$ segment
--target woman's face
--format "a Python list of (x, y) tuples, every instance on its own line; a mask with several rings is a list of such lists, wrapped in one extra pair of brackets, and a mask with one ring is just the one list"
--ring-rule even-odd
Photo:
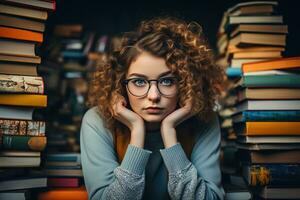
[[(167, 66), (165, 60), (162, 58), (156, 57), (148, 53), (143, 52), (133, 61), (129, 67), (126, 79), (134, 79), (129, 83), (127, 85), (127, 92), (129, 100), (129, 103), (133, 111), (139, 115), (147, 122), (161, 122), (165, 117), (176, 109), (178, 98), (177, 96), (178, 92), (178, 86), (171, 71)], [(148, 80), (158, 80), (159, 78), (160, 82), (151, 81), (149, 90), (144, 96), (138, 96), (144, 93), (146, 93), (141, 91), (147, 91)], [(159, 91), (169, 95), (162, 95)], [(129, 91), (130, 88), (129, 84), (131, 84), (131, 91)], [(133, 94), (139, 94), (137, 96)]]

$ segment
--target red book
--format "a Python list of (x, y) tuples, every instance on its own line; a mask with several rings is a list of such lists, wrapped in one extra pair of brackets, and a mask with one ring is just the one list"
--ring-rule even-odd
[(52, 178), (48, 177), (47, 182), (47, 186), (50, 187), (79, 187), (79, 179), (77, 178)]

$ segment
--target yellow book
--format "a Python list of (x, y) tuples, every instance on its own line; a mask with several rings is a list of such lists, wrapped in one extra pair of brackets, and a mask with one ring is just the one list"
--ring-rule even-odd
[(300, 137), (300, 122), (246, 122), (241, 133), (241, 135), (254, 136), (276, 135), (299, 135)]
[(41, 107), (46, 107), (47, 105), (47, 95), (43, 95), (27, 94), (0, 94), (0, 105), (17, 106), (22, 106)]

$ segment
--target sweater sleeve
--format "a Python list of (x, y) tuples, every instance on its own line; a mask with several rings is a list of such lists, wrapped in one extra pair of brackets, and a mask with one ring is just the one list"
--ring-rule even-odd
[(128, 147), (121, 165), (118, 163), (113, 141), (113, 138), (111, 134), (103, 125), (103, 123), (98, 113), (96, 107), (95, 107), (87, 111), (83, 118), (82, 122), (80, 138), (82, 169), (86, 188), (90, 199), (96, 200), (103, 199), (141, 199), (145, 184), (145, 176), (144, 171), (149, 157), (152, 151), (150, 151), (130, 145)]
[(209, 200), (216, 199), (224, 199), (224, 191), (221, 182), (221, 174), (219, 162), (220, 144), (221, 139), (219, 125), (217, 116), (200, 134), (193, 149), (191, 157), (191, 161), (188, 159), (182, 147), (179, 143), (169, 148), (161, 150), (162, 157), (169, 173), (168, 189), (171, 199), (195, 199), (200, 200), (205, 199)]

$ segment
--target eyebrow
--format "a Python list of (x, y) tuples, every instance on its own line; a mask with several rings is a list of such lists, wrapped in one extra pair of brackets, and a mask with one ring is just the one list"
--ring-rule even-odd
[[(129, 77), (133, 76), (144, 77), (142, 78), (147, 78), (149, 77), (143, 74), (135, 73), (133, 73), (129, 75)], [(171, 71), (168, 71), (161, 73), (158, 78), (168, 75), (172, 73)]]

